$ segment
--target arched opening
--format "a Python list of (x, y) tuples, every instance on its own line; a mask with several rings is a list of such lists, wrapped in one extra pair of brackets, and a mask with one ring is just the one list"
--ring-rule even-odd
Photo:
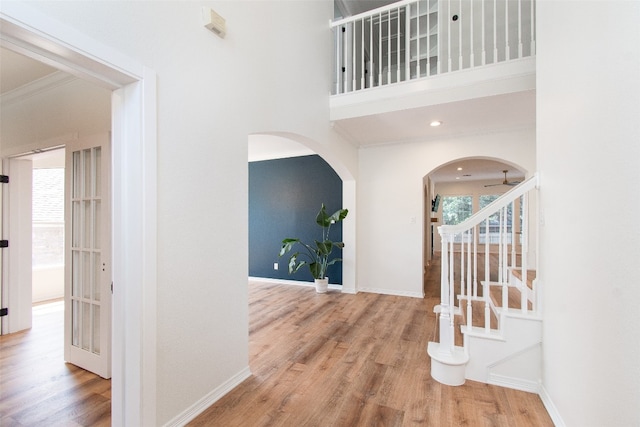
[(436, 265), (441, 249), (441, 242), (437, 226), (461, 222), (465, 219), (526, 178), (528, 171), (522, 167), (510, 161), (503, 159), (484, 157), (464, 157), (447, 162), (433, 169), (423, 178), (425, 223), (423, 240), (424, 284), (425, 295), (439, 296), (440, 289), (434, 286), (434, 275), (440, 273)]
[[(248, 139), (248, 158), (249, 162), (258, 162), (300, 158), (316, 155), (332, 169), (342, 182), (342, 199), (335, 202), (340, 206), (329, 207), (329, 210), (343, 208), (349, 209), (348, 219), (342, 223), (342, 240), (345, 244), (342, 254), (342, 292), (351, 293), (356, 293), (355, 272), (355, 181), (352, 174), (338, 158), (331, 153), (321, 144), (311, 139), (293, 133), (269, 132), (251, 134)], [(277, 267), (275, 262), (269, 262), (269, 268), (273, 263), (273, 268), (287, 268), (285, 263), (281, 262)], [(287, 191), (286, 188), (279, 188), (272, 191)], [(309, 187), (306, 191), (313, 192), (315, 188)], [(280, 239), (288, 236), (280, 236)], [(294, 159), (291, 163), (295, 163)]]

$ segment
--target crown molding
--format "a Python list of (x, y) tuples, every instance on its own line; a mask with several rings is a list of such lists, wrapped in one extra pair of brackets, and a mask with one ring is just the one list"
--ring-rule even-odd
[(57, 71), (44, 77), (0, 95), (0, 104), (3, 106), (7, 106), (25, 99), (59, 87), (65, 85), (78, 79), (79, 78), (61, 71)]

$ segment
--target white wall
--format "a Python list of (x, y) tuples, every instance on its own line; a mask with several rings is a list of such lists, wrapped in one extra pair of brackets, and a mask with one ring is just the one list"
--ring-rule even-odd
[(32, 302), (40, 302), (55, 299), (60, 299), (64, 297), (64, 266), (51, 266), (32, 269)]
[[(300, 2), (177, 1), (155, 2), (95, 2), (37, 2), (31, 3), (46, 14), (146, 65), (157, 72), (158, 92), (158, 219), (157, 350), (157, 422), (164, 425), (248, 367), (247, 234), (247, 138), (250, 133), (271, 132), (289, 132), (309, 138), (325, 149), (325, 158), (339, 162), (338, 168), (355, 176), (357, 168), (356, 151), (329, 128), (328, 101), (330, 83), (331, 40), (327, 26), (333, 12), (333, 2), (327, 0)], [(227, 20), (227, 37), (221, 40), (202, 26), (200, 8), (204, 5), (211, 6)]]
[(540, 232), (540, 276), (544, 289), (543, 395), (553, 404), (552, 411), (568, 426), (623, 426), (640, 425), (640, 311), (637, 306), (640, 299), (640, 191), (640, 25), (640, 3), (631, 1), (539, 1), (538, 5), (537, 108), (538, 160), (544, 225)]
[(485, 157), (499, 159), (521, 165), (527, 174), (535, 170), (535, 133), (533, 129), (510, 132), (463, 137), (429, 142), (380, 146), (360, 149), (358, 208), (362, 214), (358, 215), (358, 286), (360, 290), (422, 297), (423, 293), (423, 177), (442, 165), (456, 159), (471, 157)]

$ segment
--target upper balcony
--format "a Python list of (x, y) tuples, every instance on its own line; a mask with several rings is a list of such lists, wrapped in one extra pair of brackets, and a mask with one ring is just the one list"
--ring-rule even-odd
[(486, 97), (505, 96), (535, 89), (535, 0), (403, 0), (384, 7), (332, 22), (335, 52), (330, 117), (334, 121), (423, 107), (466, 101)]

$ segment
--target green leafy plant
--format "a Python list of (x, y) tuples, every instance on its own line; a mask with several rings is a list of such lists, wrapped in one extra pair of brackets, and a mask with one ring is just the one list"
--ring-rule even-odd
[(289, 258), (288, 269), (290, 275), (296, 272), (302, 267), (307, 265), (314, 279), (325, 279), (327, 267), (342, 260), (341, 258), (330, 258), (334, 247), (341, 249), (345, 246), (343, 242), (334, 242), (329, 239), (329, 233), (332, 225), (343, 220), (348, 214), (348, 209), (341, 209), (329, 216), (323, 203), (319, 212), (316, 218), (316, 222), (322, 229), (322, 241), (315, 240), (313, 245), (305, 243), (297, 238), (287, 238), (283, 240), (279, 255), (281, 257), (290, 252), (297, 245), (303, 246), (304, 250), (292, 253)]

